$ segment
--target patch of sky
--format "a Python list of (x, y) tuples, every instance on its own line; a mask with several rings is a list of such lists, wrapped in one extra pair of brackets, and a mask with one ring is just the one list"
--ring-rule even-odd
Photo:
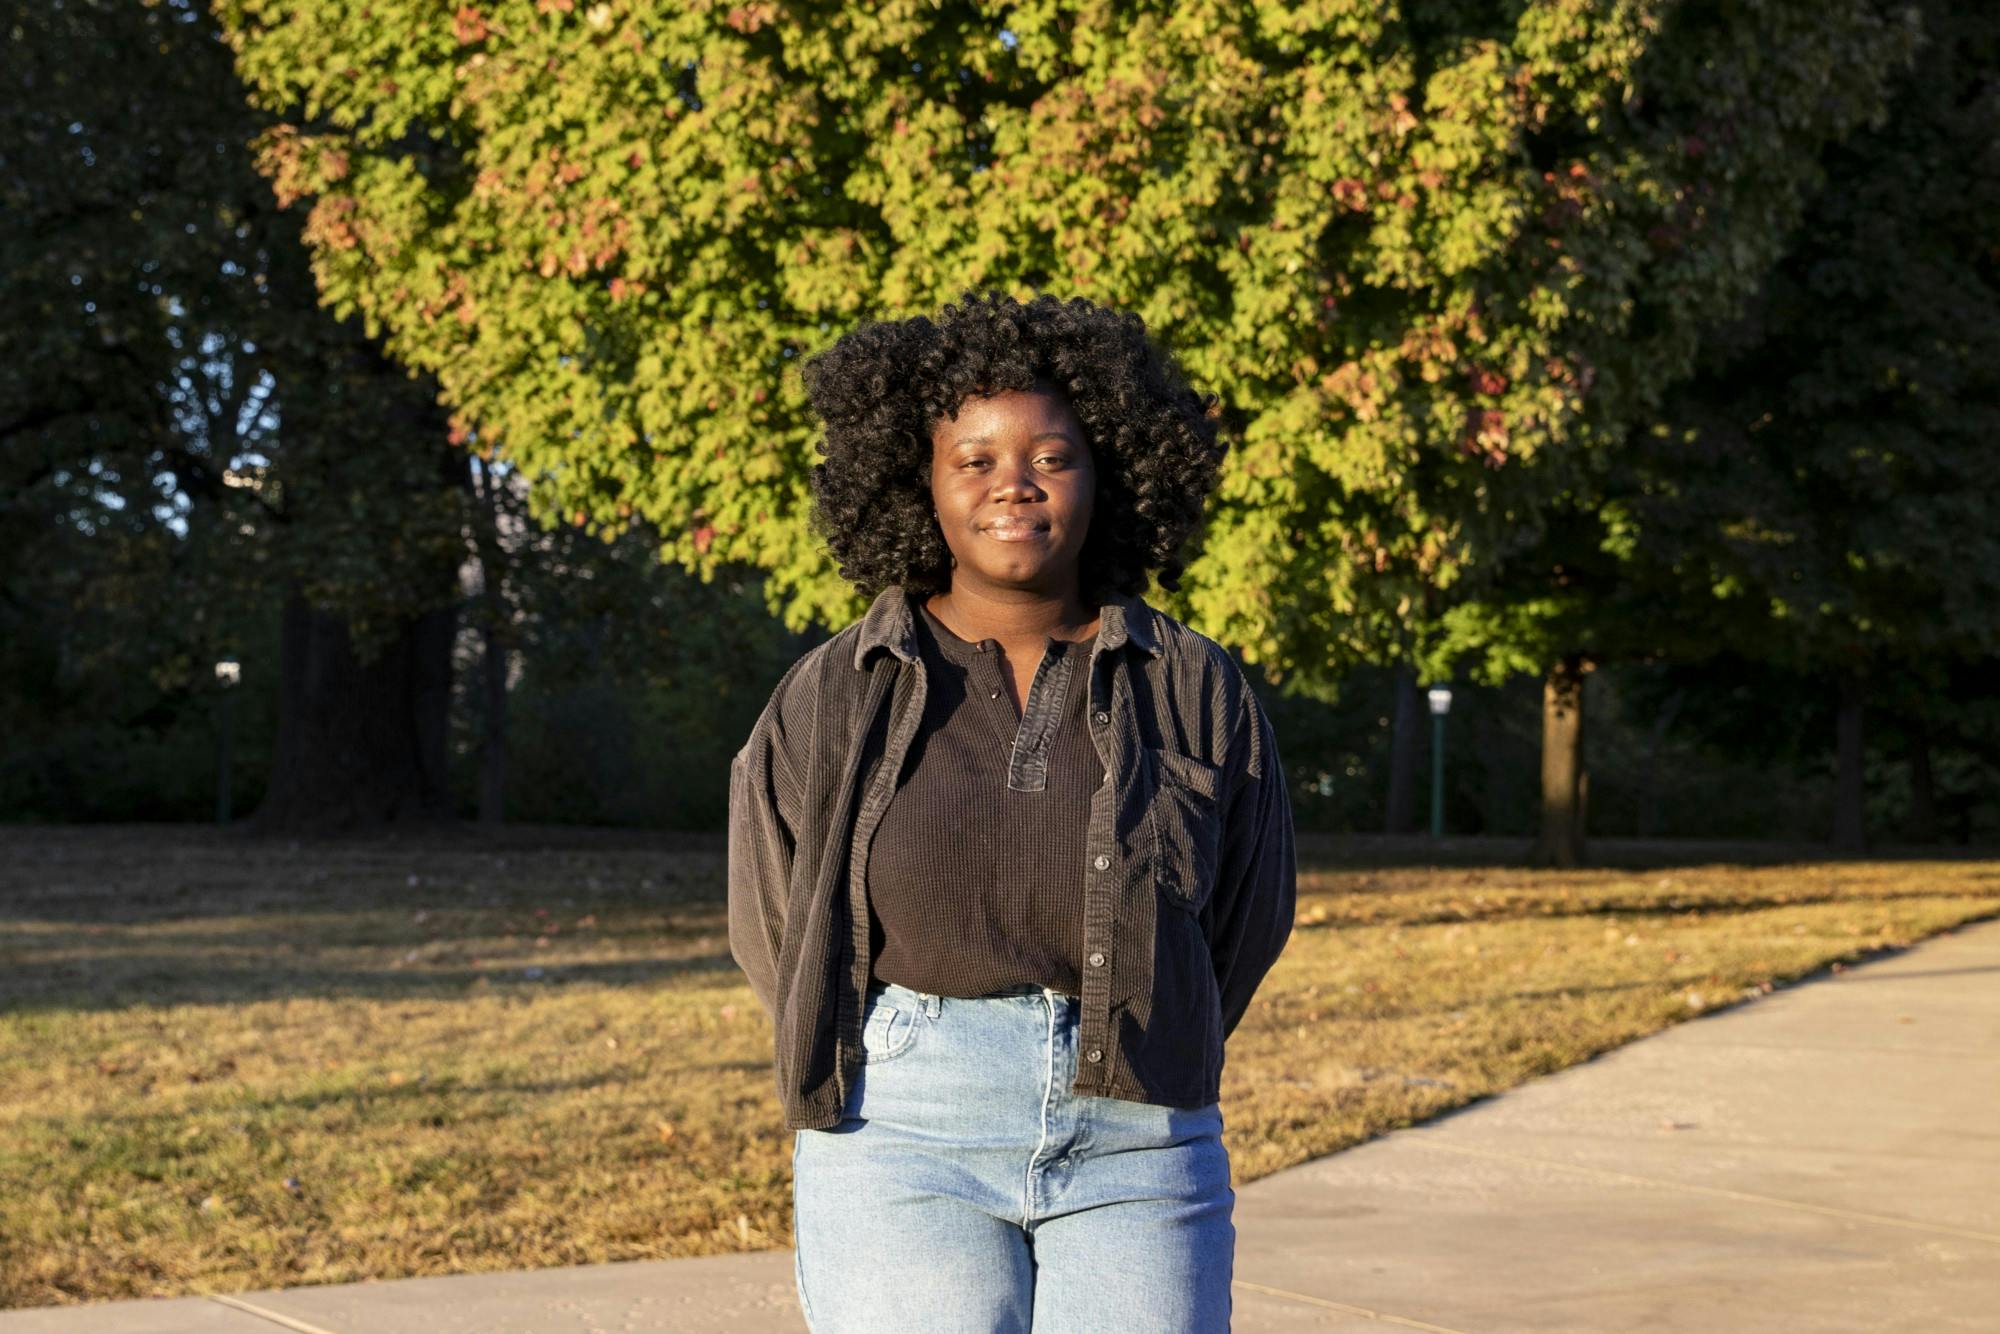
[(1014, 50), (1018, 44), (1018, 38), (1011, 30), (1003, 29), (998, 33), (1000, 42), (1004, 48), (1010, 51)]

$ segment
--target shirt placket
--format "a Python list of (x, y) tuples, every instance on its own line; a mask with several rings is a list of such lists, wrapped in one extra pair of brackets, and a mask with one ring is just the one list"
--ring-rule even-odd
[(1046, 791), (1050, 745), (1070, 686), (1075, 654), (1065, 645), (1051, 641), (1037, 667), (1009, 753), (1008, 786), (1013, 791), (1037, 792)]

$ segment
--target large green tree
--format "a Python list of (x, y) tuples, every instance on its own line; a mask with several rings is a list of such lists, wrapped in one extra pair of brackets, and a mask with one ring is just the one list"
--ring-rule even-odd
[(1324, 686), (1359, 657), (1420, 657), (1436, 645), (1422, 618), (1468, 569), (1532, 539), (1541, 500), (1571, 481), (1564, 455), (1612, 439), (1690, 362), (1696, 328), (1744, 296), (1792, 218), (1821, 143), (1864, 117), (1909, 41), (1900, 7), (1861, 0), (1768, 0), (1724, 6), (1664, 3), (1026, 3), (465, 3), (449, 11), (424, 0), (219, 0), (244, 79), (282, 124), (263, 140), (263, 162), (285, 200), (301, 201), (324, 298), (366, 320), (400, 361), (438, 375), (463, 431), (533, 477), (538, 514), (611, 534), (642, 518), (667, 534), (665, 555), (701, 570), (733, 558), (764, 565), (790, 620), (844, 620), (856, 604), (805, 524), (812, 433), (794, 363), (859, 317), (922, 310), (973, 284), (1082, 293), (1136, 308), (1225, 399), (1237, 436), (1207, 544), (1176, 607), (1277, 674)]

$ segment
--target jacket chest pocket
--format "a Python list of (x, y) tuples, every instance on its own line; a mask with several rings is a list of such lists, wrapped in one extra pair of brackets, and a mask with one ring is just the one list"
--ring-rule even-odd
[(1153, 782), (1147, 817), (1154, 847), (1154, 876), (1159, 891), (1168, 901), (1190, 912), (1200, 912), (1213, 893), (1218, 873), (1222, 817), (1220, 806), (1220, 768), (1177, 751), (1148, 747), (1144, 749)]

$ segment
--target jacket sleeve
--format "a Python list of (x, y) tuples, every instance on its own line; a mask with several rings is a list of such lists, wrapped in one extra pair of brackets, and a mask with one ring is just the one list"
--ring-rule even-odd
[(1223, 1036), (1227, 1038), (1241, 1020), (1261, 982), (1284, 949), (1292, 929), (1296, 903), (1296, 871), (1292, 811), (1271, 725), (1261, 705), (1246, 689), (1248, 758), (1246, 775), (1235, 790), (1226, 809), (1218, 885), (1202, 915), (1221, 999)]
[(779, 959), (782, 948), (796, 835), (798, 784), (787, 750), (779, 698), (794, 673), (789, 673), (730, 766), (727, 868), (728, 934), (732, 957), (747, 977), (759, 1001), (775, 1022)]

